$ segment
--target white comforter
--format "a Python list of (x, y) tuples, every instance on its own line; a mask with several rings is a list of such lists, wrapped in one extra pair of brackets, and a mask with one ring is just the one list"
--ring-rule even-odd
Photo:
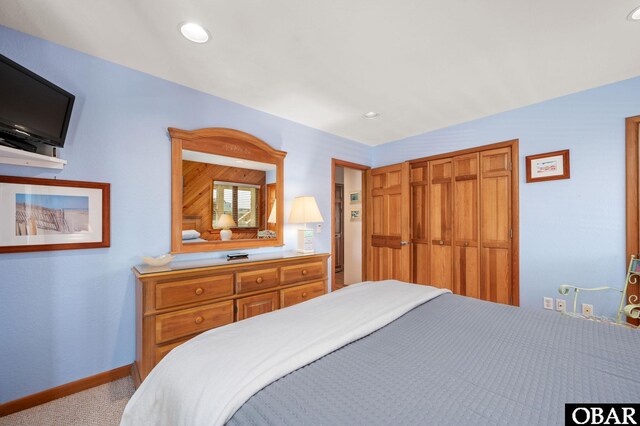
[(265, 386), (339, 348), (369, 334), (393, 321), (417, 306), (448, 291), (432, 287), (408, 284), (391, 280), (387, 281), (360, 283), (292, 307), (276, 311), (205, 332), (173, 350), (156, 366), (130, 400), (123, 414), (121, 425), (223, 425), (254, 394)]

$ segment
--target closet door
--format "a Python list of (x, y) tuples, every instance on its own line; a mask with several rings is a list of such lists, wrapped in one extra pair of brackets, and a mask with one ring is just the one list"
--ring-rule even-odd
[(428, 174), (428, 162), (416, 163), (411, 165), (411, 223), (412, 263), (413, 267), (412, 276), (412, 282), (420, 284), (430, 284), (429, 277), (429, 252), (430, 248), (428, 235), (429, 225), (429, 204), (428, 189), (429, 185)]
[(507, 304), (513, 304), (512, 283), (512, 227), (511, 148), (501, 148), (480, 153), (481, 172), (480, 191), (481, 273), (480, 298), (486, 300)]
[(403, 163), (369, 170), (367, 172), (367, 241), (368, 247), (367, 280), (376, 280), (395, 279), (407, 282), (411, 281), (411, 255), (409, 242), (410, 232), (409, 163)]
[(453, 268), (452, 231), (453, 219), (452, 215), (453, 201), (453, 163), (452, 158), (429, 161), (429, 230), (431, 245), (429, 256), (430, 270), (430, 285), (453, 290)]
[(480, 298), (480, 263), (479, 228), (479, 153), (456, 156), (453, 160), (454, 187), (453, 191), (454, 201), (453, 216), (454, 214), (453, 229), (454, 273), (453, 292), (475, 298)]

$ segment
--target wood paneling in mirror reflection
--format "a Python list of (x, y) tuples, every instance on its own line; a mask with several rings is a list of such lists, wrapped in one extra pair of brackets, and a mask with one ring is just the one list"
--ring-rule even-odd
[[(219, 240), (219, 230), (212, 230), (212, 189), (213, 181), (219, 181), (259, 185), (263, 188), (260, 192), (258, 202), (259, 206), (264, 197), (266, 175), (264, 171), (245, 169), (183, 160), (183, 217), (200, 217), (201, 223), (201, 229), (196, 230), (201, 233), (201, 238), (209, 240)], [(232, 239), (246, 239), (257, 238), (257, 229), (248, 230), (234, 229)], [(259, 207), (258, 217), (261, 221), (259, 229), (263, 229), (264, 215), (260, 212), (264, 209)]]

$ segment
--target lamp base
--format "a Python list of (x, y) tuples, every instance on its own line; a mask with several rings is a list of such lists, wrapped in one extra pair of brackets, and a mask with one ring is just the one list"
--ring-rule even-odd
[(311, 229), (298, 229), (298, 244), (297, 253), (308, 254), (314, 253), (314, 231)]
[(232, 231), (228, 229), (224, 229), (220, 231), (220, 234), (221, 240), (226, 241), (232, 240), (231, 239), (232, 235)]

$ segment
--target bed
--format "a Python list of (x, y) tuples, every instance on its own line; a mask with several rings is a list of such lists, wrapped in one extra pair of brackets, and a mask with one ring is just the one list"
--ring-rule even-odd
[(554, 312), (522, 309), (459, 296), (442, 289), (390, 281), (356, 284), (304, 303), (206, 332), (175, 349), (158, 364), (131, 399), (122, 418), (122, 425), (145, 424), (197, 425), (204, 424), (254, 425), (441, 424), (513, 424), (541, 425), (564, 424), (564, 404), (574, 402), (635, 402), (640, 392), (640, 371), (637, 367), (640, 333), (631, 329), (566, 317)]

